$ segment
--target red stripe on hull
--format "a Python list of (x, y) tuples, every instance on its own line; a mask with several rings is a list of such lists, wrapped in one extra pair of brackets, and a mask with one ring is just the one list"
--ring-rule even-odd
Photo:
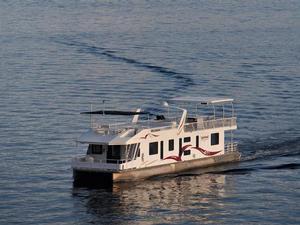
[(197, 150), (201, 152), (203, 154), (207, 156), (212, 156), (221, 152), (221, 151), (212, 152), (207, 150), (201, 149), (203, 148), (196, 147), (192, 147), (192, 148)]

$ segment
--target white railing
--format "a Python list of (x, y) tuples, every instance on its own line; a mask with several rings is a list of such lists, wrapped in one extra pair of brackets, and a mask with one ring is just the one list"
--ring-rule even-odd
[(124, 123), (110, 124), (104, 125), (96, 122), (92, 122), (91, 127), (91, 128), (95, 130), (99, 133), (108, 134), (118, 134), (122, 132), (131, 128), (128, 123)]
[(236, 142), (233, 142), (225, 144), (225, 152), (229, 152), (238, 151), (238, 146)]
[(102, 163), (106, 163), (121, 164), (126, 162), (126, 159), (100, 159), (89, 156), (84, 156), (80, 157), (75, 157), (74, 160), (82, 162), (87, 162)]
[[(167, 121), (144, 121), (134, 125), (130, 123), (120, 123), (114, 124), (102, 125), (98, 123), (92, 123), (92, 128), (98, 132), (105, 135), (112, 134), (119, 134), (127, 132), (132, 129), (132, 132), (130, 134), (134, 135), (143, 129), (148, 129), (152, 128), (152, 132), (169, 129), (175, 128), (177, 125), (175, 121), (171, 122)], [(187, 123), (185, 124), (184, 129), (188, 132), (192, 131), (209, 129), (223, 127), (232, 127), (237, 125), (237, 121), (236, 117), (213, 119), (203, 118), (199, 117), (201, 118), (197, 118), (197, 122)]]
[(202, 120), (202, 121), (198, 119), (198, 121), (197, 122), (189, 123), (185, 124), (185, 128), (184, 126), (185, 131), (192, 131), (209, 129), (223, 127), (229, 127), (236, 126), (237, 124), (236, 117), (233, 117), (229, 118), (224, 118), (209, 120)]
[(121, 169), (121, 165), (127, 161), (124, 159), (117, 160), (115, 159), (97, 159), (93, 157), (86, 156), (84, 157), (76, 157), (72, 159), (72, 167), (75, 168), (80, 169), (78, 168), (85, 169), (111, 170), (119, 170)]
[(95, 122), (92, 123), (91, 128), (99, 133), (106, 135), (111, 134), (119, 134), (123, 133), (124, 134), (127, 132), (132, 133), (132, 136), (144, 129), (149, 129), (154, 128), (152, 132), (174, 128), (176, 127), (176, 122), (174, 121), (140, 121), (136, 124), (128, 123), (123, 123), (111, 124), (103, 125), (99, 123)]

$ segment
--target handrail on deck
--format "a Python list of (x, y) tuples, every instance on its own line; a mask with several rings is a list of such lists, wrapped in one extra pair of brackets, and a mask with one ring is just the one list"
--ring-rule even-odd
[[(171, 129), (177, 126), (175, 121), (163, 121), (160, 125), (162, 126), (153, 126), (155, 125), (159, 125), (158, 122), (148, 121), (144, 121), (142, 122), (138, 122), (141, 124), (121, 123), (103, 125), (96, 123), (92, 123), (92, 128), (97, 130), (97, 132), (101, 132), (105, 134), (117, 134), (121, 133), (130, 129), (136, 129), (136, 133), (138, 130), (145, 129), (151, 129), (151, 128), (156, 131), (161, 130)], [(223, 127), (229, 127), (236, 126), (237, 124), (237, 118), (235, 117), (224, 118), (214, 119), (199, 117), (196, 122), (186, 123), (185, 124), (184, 129), (189, 132), (194, 131), (208, 129)]]
[(208, 129), (223, 127), (225, 127), (230, 126), (228, 127), (236, 126), (237, 124), (237, 122), (236, 117), (231, 117), (227, 118), (224, 118), (208, 120), (198, 120), (197, 122), (187, 123), (186, 123), (184, 128), (186, 132), (187, 131), (192, 131)]
[(225, 145), (225, 152), (229, 152), (238, 151), (238, 146), (237, 142), (231, 142), (226, 144)]
[(96, 163), (113, 164), (121, 164), (125, 163), (129, 161), (130, 161), (132, 160), (120, 159), (99, 159), (92, 157), (83, 156), (80, 156), (73, 158), (73, 161), (86, 162), (92, 163)]

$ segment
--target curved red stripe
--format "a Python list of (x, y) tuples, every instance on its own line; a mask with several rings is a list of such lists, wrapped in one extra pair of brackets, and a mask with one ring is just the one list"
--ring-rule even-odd
[(207, 156), (210, 156), (220, 153), (221, 151), (212, 152), (207, 150), (201, 149), (203, 148), (196, 147), (192, 147), (193, 149), (197, 149), (199, 151), (203, 154)]
[(164, 159), (164, 160), (169, 159), (171, 159), (177, 161), (182, 161), (181, 157), (177, 156), (170, 156), (165, 158)]
[(193, 145), (188, 144), (190, 145), (186, 145), (181, 148), (182, 151), (184, 151), (188, 148), (192, 146)]
[(160, 135), (151, 134), (153, 133), (149, 133), (147, 134), (143, 137), (140, 137), (140, 139), (146, 139), (149, 137), (147, 136), (157, 137)]

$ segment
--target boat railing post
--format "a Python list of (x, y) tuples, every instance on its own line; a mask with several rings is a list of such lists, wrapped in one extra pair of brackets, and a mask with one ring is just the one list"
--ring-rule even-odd
[(231, 144), (233, 144), (233, 133), (231, 129)]
[[(91, 129), (93, 126), (92, 117), (92, 113), (90, 113), (90, 125)], [(92, 102), (90, 105), (90, 112), (92, 112)]]

